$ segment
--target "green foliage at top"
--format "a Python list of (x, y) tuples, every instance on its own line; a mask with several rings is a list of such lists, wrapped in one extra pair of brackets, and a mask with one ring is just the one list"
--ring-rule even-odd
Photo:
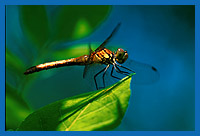
[(58, 42), (76, 40), (87, 36), (93, 32), (101, 23), (107, 17), (110, 10), (110, 6), (101, 6), (103, 5), (95, 6), (94, 5), (88, 6), (73, 5), (67, 6), (61, 6), (54, 23), (50, 23), (49, 20), (45, 6), (41, 5), (23, 5), (25, 6), (20, 6), (20, 17), (21, 25), (27, 38), (38, 48), (44, 46), (50, 46), (47, 44), (53, 44)]
[(79, 21), (78, 21), (74, 30), (74, 32), (72, 36), (73, 39), (79, 39), (88, 35), (91, 33), (92, 29), (87, 20), (85, 19), (79, 19)]
[(21, 6), (21, 23), (24, 31), (27, 37), (30, 40), (38, 47), (40, 47), (44, 45), (48, 39), (50, 33), (49, 24), (46, 11), (45, 6), (39, 5), (38, 6), (32, 5), (27, 5), (25, 6)]
[[(78, 5), (72, 5), (68, 6), (63, 6), (60, 11), (58, 17), (56, 21), (55, 30), (54, 36), (53, 37), (54, 39), (59, 41), (74, 40), (82, 38), (86, 36), (92, 32), (98, 25), (102, 23), (102, 22), (107, 16), (110, 10), (110, 6), (102, 5), (84, 5), (86, 6)], [(78, 28), (78, 33), (77, 31)]]
[(111, 130), (119, 125), (125, 113), (128, 106), (130, 95), (130, 83), (132, 75), (126, 77), (117, 83), (104, 89), (91, 92), (73, 97), (68, 98), (55, 102), (44, 107), (36, 111), (31, 114), (23, 121), (17, 131), (84, 131), (107, 130)]

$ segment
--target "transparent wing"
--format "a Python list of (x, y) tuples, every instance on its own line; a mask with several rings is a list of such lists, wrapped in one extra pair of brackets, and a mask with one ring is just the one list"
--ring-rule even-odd
[(107, 39), (94, 51), (96, 52), (104, 48), (107, 43), (108, 43), (111, 38), (112, 37), (113, 37), (115, 33), (116, 33), (119, 28), (121, 24), (122, 23), (118, 23), (118, 25), (117, 25), (109, 36), (108, 38), (107, 36)]
[[(91, 64), (93, 65), (88, 65), (87, 70), (87, 72), (85, 74), (85, 78), (84, 78), (86, 82), (88, 85), (89, 86), (94, 90), (96, 90), (96, 87), (94, 77), (96, 74), (106, 67), (106, 65), (102, 64)], [(111, 85), (118, 81), (118, 80), (115, 79), (110, 76), (111, 68), (109, 68), (106, 72), (104, 79), (105, 79), (105, 86)], [(103, 72), (97, 76), (96, 79), (98, 88), (102, 88), (103, 86)]]
[(91, 59), (91, 55), (93, 51), (91, 48), (91, 44), (90, 42), (88, 46), (89, 48), (89, 57), (87, 62), (84, 68), (83, 77), (84, 79), (86, 75), (86, 74), (88, 70), (89, 65), (91, 60), (90, 57)]
[[(123, 64), (123, 66), (124, 66), (134, 71), (135, 71), (136, 75), (134, 75), (132, 79), (132, 83), (139, 84), (147, 84), (155, 82), (159, 80), (160, 76), (159, 72), (158, 71), (154, 66), (147, 64), (143, 63), (133, 60), (129, 59), (131, 60), (126, 60), (128, 61)], [(122, 70), (123, 70), (127, 71), (128, 70), (118, 67)]]

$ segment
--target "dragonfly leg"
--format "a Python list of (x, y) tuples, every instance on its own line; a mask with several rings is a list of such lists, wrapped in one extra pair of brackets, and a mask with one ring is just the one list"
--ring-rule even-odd
[(136, 72), (132, 70), (123, 66), (116, 63), (117, 66), (121, 67), (130, 71), (134, 73)]
[(122, 71), (115, 65), (113, 65), (116, 71), (117, 72), (124, 75), (128, 76), (130, 74), (127, 74), (127, 72)]
[(116, 65), (116, 69), (118, 69), (119, 73), (123, 74), (128, 76), (130, 73), (125, 71), (121, 71)]
[(113, 75), (114, 66), (113, 66), (111, 71), (111, 75), (112, 77), (120, 80), (122, 78), (117, 77)]
[(105, 75), (105, 74), (110, 65), (107, 65), (107, 66), (104, 71), (103, 76), (103, 85), (104, 87), (102, 88), (105, 88), (105, 77), (104, 79)]
[(96, 81), (96, 77), (106, 69), (108, 67), (106, 67), (103, 69), (94, 76), (95, 86), (96, 84), (96, 89), (98, 90), (97, 82)]

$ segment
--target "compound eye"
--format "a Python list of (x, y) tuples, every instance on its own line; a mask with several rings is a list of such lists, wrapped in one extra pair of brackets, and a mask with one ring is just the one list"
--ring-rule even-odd
[(128, 55), (127, 51), (122, 50), (124, 49), (119, 48), (116, 52), (116, 61), (121, 64), (125, 62), (127, 60), (128, 56)]
[(123, 49), (119, 48), (118, 49), (116, 53), (116, 58), (118, 59), (122, 59), (125, 53), (125, 51)]
[(119, 53), (117, 58), (120, 59), (123, 57), (124, 53), (120, 52)]

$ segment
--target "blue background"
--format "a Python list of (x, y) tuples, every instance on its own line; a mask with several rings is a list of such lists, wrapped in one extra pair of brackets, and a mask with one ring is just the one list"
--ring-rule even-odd
[[(189, 120), (192, 121), (194, 120), (192, 119), (194, 116), (190, 116), (190, 114), (194, 115), (194, 107), (191, 106), (191, 107), (187, 108), (187, 105), (190, 105), (191, 103), (193, 103), (193, 106), (194, 106), (194, 101), (190, 101), (194, 97), (194, 91), (191, 93), (192, 88), (190, 91), (185, 89), (182, 89), (185, 90), (184, 92), (184, 94), (181, 93), (180, 91), (180, 89), (175, 89), (175, 88), (178, 88), (177, 85), (175, 85), (175, 81), (177, 82), (177, 80), (173, 79), (173, 77), (175, 77), (174, 74), (168, 74), (168, 73), (171, 73), (172, 71), (168, 72), (167, 66), (169, 68), (170, 67), (170, 70), (172, 69), (176, 71), (175, 74), (182, 75), (182, 79), (179, 77), (179, 79), (184, 80), (183, 75), (181, 72), (179, 73), (179, 70), (176, 70), (176, 68), (173, 67), (170, 67), (170, 65), (167, 65), (168, 63), (165, 64), (165, 62), (161, 61), (159, 63), (151, 58), (151, 60), (148, 58), (154, 56), (159, 56), (158, 54), (162, 54), (160, 56), (166, 56), (162, 58), (166, 58), (164, 60), (167, 59), (169, 56), (176, 56), (176, 57), (174, 57), (176, 59), (178, 58), (185, 61), (183, 63), (181, 63), (182, 65), (179, 64), (180, 65), (179, 67), (182, 66), (183, 64), (188, 64), (189, 63), (189, 61), (187, 61), (188, 58), (185, 59), (183, 59), (184, 57), (183, 57), (184, 55), (182, 54), (187, 53), (190, 54), (194, 53), (194, 47), (188, 50), (191, 50), (188, 52), (186, 51), (186, 49), (181, 48), (182, 50), (179, 50), (180, 48), (176, 49), (177, 47), (173, 49), (174, 52), (174, 54), (173, 53), (168, 56), (168, 54), (165, 51), (162, 52), (161, 51), (157, 51), (157, 54), (156, 55), (152, 53), (153, 55), (147, 55), (147, 52), (144, 53), (145, 54), (145, 56), (138, 52), (138, 55), (133, 58), (143, 62), (149, 63), (154, 65), (159, 69), (161, 76), (160, 82), (153, 85), (147, 86), (148, 87), (148, 89), (145, 89), (146, 87), (143, 86), (137, 86), (135, 85), (135, 89), (132, 96), (131, 101), (135, 101), (136, 104), (136, 99), (138, 104), (138, 103), (139, 100), (137, 100), (139, 98), (135, 96), (134, 95), (140, 94), (141, 97), (143, 97), (146, 96), (146, 98), (153, 100), (151, 98), (151, 97), (154, 98), (156, 97), (155, 101), (153, 102), (149, 100), (149, 101), (142, 99), (143, 100), (143, 103), (140, 103), (140, 106), (137, 106), (139, 108), (140, 107), (141, 110), (141, 105), (144, 112), (144, 109), (143, 106), (147, 106), (148, 104), (155, 105), (155, 102), (159, 108), (167, 110), (171, 109), (170, 111), (174, 110), (175, 111), (178, 110), (182, 104), (182, 108), (185, 108), (185, 106), (184, 103), (182, 103), (185, 99), (186, 109), (190, 109), (190, 110), (188, 110), (191, 113), (186, 115), (185, 117), (188, 116), (190, 118)], [(163, 96), (164, 95), (166, 98), (162, 99), (153, 95), (149, 88), (151, 87), (152, 89), (150, 89), (156, 91), (157, 92), (161, 90), (160, 88), (162, 88), (162, 92), (160, 92), (160, 96)], [(195, 76), (193, 74), (188, 74), (188, 71), (185, 72), (185, 71), (182, 70), (185, 69), (185, 66), (187, 67), (190, 67), (189, 69), (194, 69), (194, 67), (193, 68), (188, 65), (188, 66), (184, 65), (184, 67), (181, 67), (181, 70), (184, 74), (187, 74), (187, 76)], [(128, 112), (132, 112), (132, 113), (127, 113), (127, 117), (128, 115), (132, 117), (134, 117), (133, 115), (137, 115), (135, 114), (131, 111), (134, 110), (134, 112), (136, 112), (136, 110), (135, 109), (133, 109), (136, 106), (135, 104), (133, 108), (132, 107), (131, 108), (129, 107), (129, 111)], [(168, 134), (181, 134), (181, 135), (189, 135), (189, 134), (195, 134), (187, 132), (179, 133), (179, 132), (176, 133), (176, 132), (170, 133), (166, 132), (164, 133), (165, 135), (168, 135)], [(123, 134), (156, 134), (152, 132), (152, 133), (147, 132), (147, 133), (144, 132), (135, 132), (135, 133), (129, 132)], [(149, 38), (145, 37), (145, 39), (151, 39), (153, 36), (152, 34), (148, 35)], [(165, 41), (167, 38), (165, 36), (160, 36), (164, 38), (159, 41)], [(198, 43), (199, 42), (197, 38), (196, 41), (197, 43), (196, 49), (199, 49)], [(1, 60), (4, 60), (4, 53), (1, 54)], [(162, 74), (164, 74), (166, 77), (165, 77), (165, 81), (164, 80), (162, 80)], [(183, 25), (178, 25), (175, 23), (179, 28), (182, 28), (183, 27)], [(189, 98), (185, 95), (185, 97), (183, 96), (182, 95), (189, 93)], [(196, 62), (198, 61), (199, 55), (198, 54), (196, 54), (197, 59), (196, 59)], [(184, 27), (184, 30), (189, 30), (189, 31), (193, 29), (189, 29)], [(171, 45), (165, 43), (163, 45), (165, 45), (166, 47)], [(196, 69), (200, 65), (198, 63), (196, 63)], [(171, 81), (170, 80), (171, 84), (169, 83), (169, 80), (166, 80), (167, 79), (167, 77), (170, 78)], [(156, 100), (161, 100), (162, 104), (158, 102), (156, 102)], [(196, 92), (196, 97), (199, 96), (199, 93), (198, 92)], [(183, 39), (183, 41), (188, 41), (188, 39), (185, 37), (186, 39)], [(198, 110), (200, 108), (196, 107), (196, 112), (198, 112)], [(193, 125), (190, 126), (186, 128), (193, 128)], [(139, 47), (134, 47), (134, 50), (138, 49)], [(185, 88), (185, 86), (186, 84), (182, 84), (183, 88)], [(155, 122), (150, 122), (154, 124), (153, 126), (155, 126), (156, 123)], [(178, 115), (183, 115), (180, 112), (178, 112)], [(157, 31), (157, 35), (162, 34)], [(151, 53), (152, 52), (152, 50), (155, 50), (155, 48), (154, 49), (151, 49), (151, 52), (148, 52), (148, 53)], [(194, 54), (192, 55), (189, 55), (190, 57), (194, 57)], [(198, 84), (196, 84), (196, 89), (198, 89)], [(10, 132), (6, 134), (13, 134), (13, 132)], [(122, 133), (112, 133), (112, 134), (122, 134)], [(32, 134), (42, 134), (42, 133), (32, 133)], [(89, 134), (89, 133), (79, 133), (79, 134)], [(95, 133), (95, 134), (105, 134), (105, 133)], [(2, 74), (5, 72), (3, 71), (4, 69), (1, 70)], [(181, 33), (181, 36), (183, 36), (184, 35), (184, 33)], [(1, 89), (4, 90), (3, 86), (1, 86)], [(161, 93), (166, 93), (167, 94), (167, 96)], [(156, 39), (157, 40), (158, 37), (155, 37), (154, 41)], [(141, 52), (144, 52), (142, 47)], [(164, 68), (166, 68), (167, 69), (166, 71), (164, 71)], [(163, 87), (163, 84), (166, 84), (165, 87)], [(168, 33), (169, 38), (170, 36), (173, 37)], [(1, 47), (2, 51), (5, 49)], [(159, 49), (158, 46), (157, 47), (156, 50), (158, 50)], [(154, 112), (156, 108), (156, 106), (154, 107)], [(175, 107), (179, 107), (178, 109), (175, 109)], [(75, 134), (75, 133), (68, 133), (68, 134)], [(137, 52), (134, 52), (135, 55), (137, 54)], [(123, 127), (120, 127), (118, 129), (124, 128)], [(198, 50), (196, 50), (196, 53), (198, 53)], [(143, 93), (141, 91), (144, 88)], [(150, 110), (152, 110), (151, 107), (149, 107)], [(196, 119), (199, 119), (197, 115)], [(30, 133), (24, 133), (24, 134), (30, 134)], [(163, 133), (157, 133), (157, 134), (163, 134)], [(173, 106), (172, 110), (170, 107)], [(163, 22), (167, 20), (164, 19)], [(198, 79), (198, 77), (196, 77), (196, 80)], [(144, 90), (146, 95), (144, 95)], [(171, 100), (166, 98), (171, 98)], [(156, 15), (153, 16), (156, 18)], [(168, 30), (168, 29), (165, 28), (165, 30)], [(190, 70), (189, 72), (193, 73)], [(138, 90), (138, 88), (141, 90), (137, 91)], [(198, 125), (198, 122), (195, 123)], [(181, 20), (178, 21), (183, 22)], [(197, 23), (199, 23), (197, 19)], [(197, 35), (198, 35), (198, 31), (197, 31)], [(172, 86), (174, 82), (174, 86)], [(169, 89), (173, 87), (173, 89)], [(151, 94), (151, 95), (147, 95), (147, 94)], [(141, 114), (139, 112), (137, 114)], [(143, 112), (143, 114), (147, 114)], [(60, 135), (59, 133), (55, 133)], [(4, 36), (0, 37), (3, 38)], [(179, 50), (179, 53), (177, 53), (178, 51)], [(183, 51), (182, 50), (185, 50), (185, 52)], [(178, 65), (177, 63), (174, 64)], [(146, 91), (145, 90), (148, 90), (148, 92)], [(171, 24), (171, 26), (174, 26)], [(157, 29), (153, 31), (156, 31)], [(102, 30), (102, 31), (105, 31), (105, 30)], [(144, 42), (144, 40), (141, 41)], [(153, 44), (150, 45), (153, 46)], [(186, 44), (183, 44), (183, 45), (186, 45)], [(162, 49), (165, 50), (165, 48)], [(161, 65), (164, 65), (161, 67)], [(198, 70), (196, 72), (198, 73)], [(188, 82), (185, 81), (188, 84)], [(190, 81), (189, 81), (189, 84), (190, 84)], [(181, 85), (178, 86), (181, 87)], [(194, 86), (191, 86), (191, 87), (194, 87)], [(174, 89), (175, 91), (172, 91)], [(196, 101), (199, 101), (196, 99)], [(5, 103), (2, 101), (2, 103)], [(160, 110), (158, 109), (160, 113)], [(158, 116), (161, 119), (161, 117)], [(135, 117), (135, 120), (136, 120), (136, 117)], [(151, 124), (149, 124), (149, 127)], [(108, 23), (106, 22), (105, 24)], [(140, 22), (139, 24), (142, 23)], [(170, 29), (169, 30), (171, 30), (172, 28)], [(154, 95), (157, 94), (155, 93)], [(166, 115), (167, 113), (164, 114)], [(153, 117), (155, 118), (156, 116)], [(176, 3), (176, 1), (174, 3)], [(1, 13), (3, 13), (2, 11)], [(2, 15), (1, 17), (3, 17)], [(2, 24), (3, 27), (2, 28), (4, 27)], [(104, 25), (106, 27), (106, 25)], [(192, 44), (194, 44), (193, 42)], [(178, 55), (179, 57), (177, 57)], [(162, 71), (164, 71), (163, 73)], [(178, 72), (179, 74), (177, 74)], [(166, 83), (168, 83), (167, 85)], [(155, 87), (157, 88), (155, 89)], [(158, 87), (159, 89), (157, 89)], [(165, 90), (164, 92), (163, 90)], [(176, 95), (175, 93), (177, 93)], [(177, 100), (176, 98), (178, 98)], [(2, 98), (1, 100), (3, 100)], [(140, 99), (140, 101), (142, 100)], [(163, 105), (163, 103), (165, 104)], [(167, 107), (166, 105), (168, 105)], [(192, 108), (193, 110), (191, 110)], [(163, 112), (165, 112), (164, 110)], [(151, 116), (152, 117), (153, 114)], [(4, 128), (2, 130), (4, 130)], [(62, 133), (63, 135), (64, 133)], [(12, 1), (11, 1), (12, 4)], [(176, 17), (173, 17), (176, 18)], [(4, 35), (4, 34), (1, 34)], [(177, 35), (174, 35), (177, 36)], [(162, 40), (165, 39), (165, 40)], [(101, 40), (98, 40), (101, 41)], [(145, 45), (145, 44), (142, 44)], [(166, 54), (166, 55), (163, 55)], [(185, 56), (186, 57), (187, 55)], [(182, 56), (182, 57), (179, 56)], [(171, 79), (170, 76), (171, 76)], [(171, 103), (171, 106), (170, 106)], [(145, 107), (148, 108), (148, 107)], [(184, 111), (184, 110), (181, 110)], [(167, 120), (167, 119), (164, 119)], [(190, 123), (193, 124), (193, 123)], [(3, 8), (1, 7), (3, 9)], [(153, 22), (152, 20), (151, 20)], [(134, 28), (135, 29), (135, 27)], [(193, 60), (194, 61), (194, 59)], [(52, 134), (52, 132), (51, 133)]]

